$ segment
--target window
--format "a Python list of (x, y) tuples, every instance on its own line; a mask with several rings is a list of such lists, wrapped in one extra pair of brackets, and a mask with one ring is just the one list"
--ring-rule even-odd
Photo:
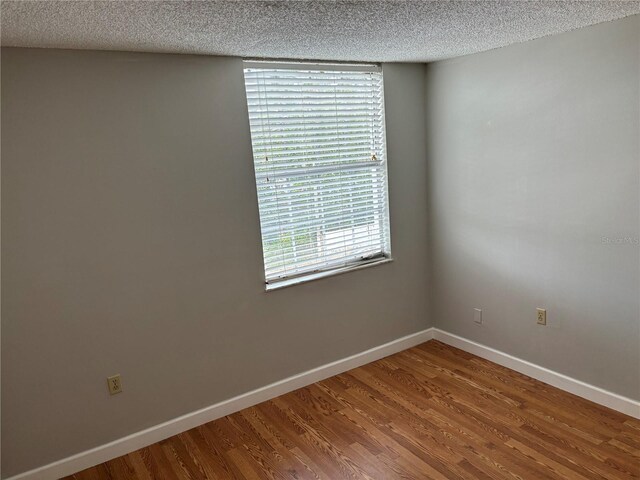
[(246, 62), (244, 71), (259, 207), (266, 284), (269, 289), (388, 260), (390, 253), (383, 81), (381, 68), (374, 65), (334, 65), (291, 63)]

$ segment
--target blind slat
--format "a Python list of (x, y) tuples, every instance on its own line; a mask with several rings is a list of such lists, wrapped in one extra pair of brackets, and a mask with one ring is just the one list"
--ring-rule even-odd
[(270, 283), (302, 275), (339, 268), (390, 256), (384, 106), (382, 73), (378, 67), (339, 70), (301, 65), (299, 69), (249, 63), (244, 69), (260, 216), (266, 281)]
[[(347, 181), (338, 178), (335, 182), (326, 182), (333, 187), (329, 193), (318, 188), (322, 186), (321, 181), (317, 180), (312, 181), (307, 181), (303, 184), (292, 189), (287, 192), (279, 191), (275, 188), (263, 188), (258, 192), (261, 202), (265, 201), (265, 206), (268, 200), (287, 200), (293, 203), (302, 199), (309, 199), (315, 202), (322, 201), (330, 201), (332, 197), (339, 196), (348, 195), (352, 192), (358, 192), (358, 189), (369, 191), (368, 195), (370, 195), (371, 185), (354, 184), (351, 180)], [(385, 179), (373, 179), (370, 183), (383, 183)], [(321, 199), (317, 198), (320, 193), (324, 193)]]
[[(278, 251), (269, 252), (272, 258), (277, 259), (278, 256), (291, 257), (306, 255), (312, 255), (315, 257), (321, 257), (324, 255), (317, 252), (321, 250), (324, 254), (329, 256), (333, 253), (343, 250), (347, 247), (345, 238), (339, 237), (334, 239), (324, 240), (320, 246), (316, 242), (293, 246), (290, 246)], [(363, 249), (380, 247), (380, 243), (379, 239), (373, 238), (373, 233), (369, 233), (356, 236), (349, 236), (348, 241), (348, 248), (352, 249), (354, 248)], [(373, 232), (378, 235), (377, 231)]]
[[(296, 214), (311, 211), (325, 210), (325, 205), (335, 205), (340, 198), (344, 196), (346, 190), (350, 199), (354, 201), (362, 199), (377, 198), (384, 199), (383, 195), (371, 195), (370, 188), (362, 188), (358, 190), (350, 189), (343, 189), (337, 192), (326, 195), (319, 201), (315, 198), (315, 194), (304, 194), (289, 199), (289, 206)], [(264, 206), (277, 206), (277, 202), (282, 199), (273, 196), (269, 197), (263, 195), (259, 199)], [(276, 212), (266, 214), (265, 219), (270, 215), (277, 216), (280, 212)]]

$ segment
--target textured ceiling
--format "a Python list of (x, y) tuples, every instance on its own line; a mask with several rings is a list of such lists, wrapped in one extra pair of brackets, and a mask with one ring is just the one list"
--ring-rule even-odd
[(369, 61), (429, 61), (482, 51), (623, 17), (640, 12), (640, 1), (373, 1), (249, 1), (8, 1), (1, 2), (2, 46), (10, 46), (143, 51), (302, 59)]

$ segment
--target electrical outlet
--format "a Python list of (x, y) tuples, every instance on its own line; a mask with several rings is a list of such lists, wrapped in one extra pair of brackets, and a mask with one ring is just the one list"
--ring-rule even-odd
[(482, 323), (482, 310), (477, 308), (474, 308), (474, 322), (477, 324), (481, 325)]
[(537, 324), (541, 325), (545, 325), (547, 324), (546, 313), (546, 309), (541, 308), (537, 308)]
[(116, 374), (107, 378), (109, 393), (112, 395), (123, 392), (122, 391), (122, 386), (120, 374)]

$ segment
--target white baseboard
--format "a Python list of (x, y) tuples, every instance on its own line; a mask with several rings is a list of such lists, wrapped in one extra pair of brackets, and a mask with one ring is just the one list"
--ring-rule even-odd
[(190, 429), (262, 402), (366, 364), (433, 339), (433, 327), (345, 358), (293, 376), (166, 422), (103, 445), (12, 477), (6, 480), (51, 480), (66, 476), (126, 454)]
[(515, 357), (486, 346), (435, 328), (429, 328), (357, 354), (293, 376), (144, 430), (106, 444), (21, 474), (11, 477), (6, 480), (51, 480), (60, 478), (131, 452), (203, 424), (327, 378), (434, 339), (468, 352), (594, 402), (608, 407), (636, 418), (640, 418), (640, 402), (616, 394)]
[(433, 338), (442, 342), (526, 375), (568, 392), (636, 418), (640, 418), (640, 402), (608, 391), (518, 358), (492, 348), (441, 330), (433, 328)]

